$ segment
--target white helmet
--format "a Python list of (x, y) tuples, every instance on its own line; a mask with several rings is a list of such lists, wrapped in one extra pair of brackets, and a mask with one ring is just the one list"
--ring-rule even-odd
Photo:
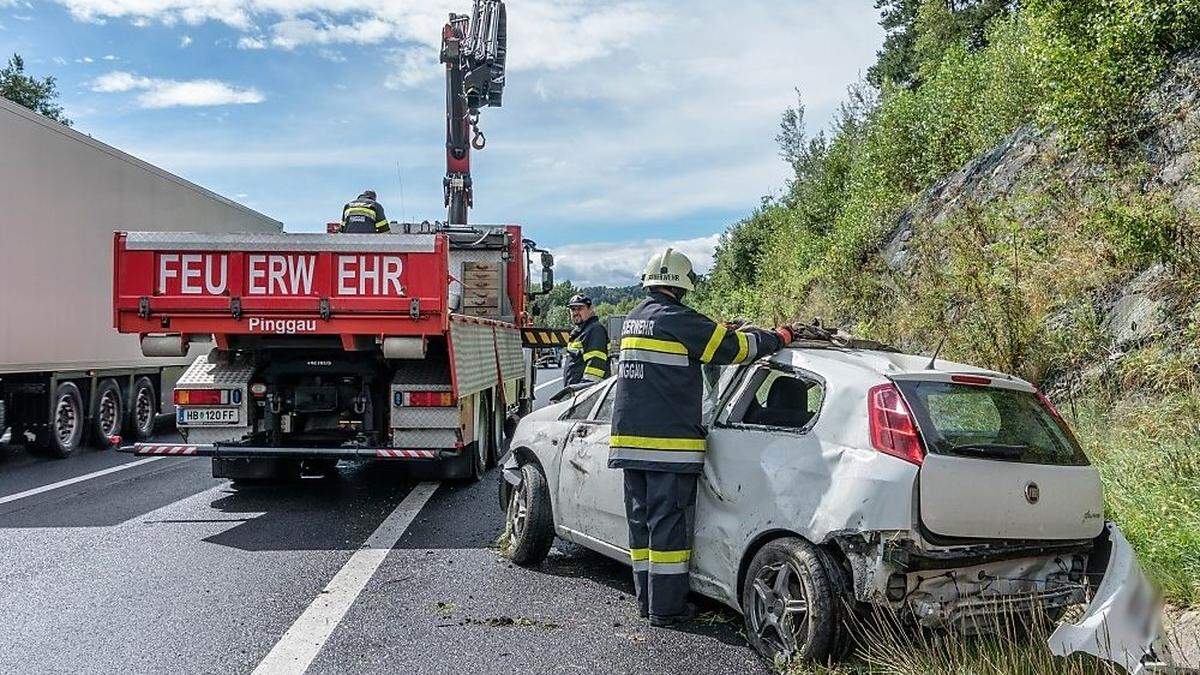
[(666, 250), (651, 257), (641, 278), (643, 287), (649, 288), (659, 286), (673, 287), (691, 291), (695, 289), (696, 276), (694, 272), (692, 263), (687, 256), (668, 247)]

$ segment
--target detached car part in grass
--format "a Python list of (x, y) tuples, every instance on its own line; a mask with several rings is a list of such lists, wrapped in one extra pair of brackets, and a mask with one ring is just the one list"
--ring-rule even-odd
[[(942, 360), (932, 369), (928, 358), (817, 342), (791, 347), (755, 363), (706, 371), (705, 422), (709, 428), (707, 458), (695, 506), (691, 588), (742, 613), (749, 642), (768, 659), (837, 660), (850, 650), (849, 620), (869, 607), (885, 608), (924, 628), (952, 627), (969, 633), (989, 630), (998, 612), (1058, 617), (1068, 607), (1094, 598), (1083, 623), (1055, 632), (1055, 650), (1094, 652), (1134, 670), (1152, 653), (1157, 615), (1148, 599), (1126, 598), (1148, 588), (1119, 529), (1104, 521), (1101, 480), (1058, 412), (1030, 383), (1009, 375)], [(544, 558), (555, 535), (629, 564), (621, 472), (606, 467), (614, 379), (587, 388), (563, 391), (553, 404), (523, 419), (515, 433), (500, 485), (516, 562), (533, 566)]]

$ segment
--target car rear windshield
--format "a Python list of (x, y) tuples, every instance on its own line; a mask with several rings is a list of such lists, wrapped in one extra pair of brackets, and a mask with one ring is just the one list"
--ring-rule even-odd
[(933, 381), (907, 381), (896, 382), (913, 414), (930, 453), (1039, 464), (1081, 466), (1089, 463), (1081, 448), (1072, 435), (1032, 393), (1008, 389)]

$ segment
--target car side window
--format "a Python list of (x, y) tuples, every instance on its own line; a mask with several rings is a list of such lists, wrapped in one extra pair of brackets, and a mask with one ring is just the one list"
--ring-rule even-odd
[(731, 422), (746, 425), (788, 429), (802, 431), (810, 427), (819, 413), (824, 400), (825, 388), (820, 381), (797, 373), (771, 368), (756, 372), (748, 385), (743, 400), (739, 402)]
[(598, 387), (579, 400), (559, 419), (568, 420), (566, 419), (582, 420), (587, 419), (588, 415), (591, 411), (598, 397), (605, 391), (605, 387)]
[(611, 423), (615, 389), (615, 386), (610, 386), (594, 418), (595, 422)]

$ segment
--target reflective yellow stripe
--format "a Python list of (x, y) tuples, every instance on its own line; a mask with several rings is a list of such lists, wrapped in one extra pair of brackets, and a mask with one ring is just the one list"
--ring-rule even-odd
[(583, 343), (580, 341), (573, 341), (568, 343), (567, 347), (570, 349), (574, 349), (583, 350)]
[(591, 375), (603, 379), (605, 376), (605, 372), (601, 369), (594, 367), (589, 366), (584, 369), (584, 375)]
[(717, 324), (700, 359), (702, 363), (709, 363), (712, 359), (724, 338), (726, 334), (727, 330), (723, 324)]
[(374, 218), (376, 214), (373, 209), (358, 207), (352, 207), (345, 210), (345, 215), (363, 215)]
[(739, 350), (733, 362), (734, 364), (741, 363), (748, 355), (749, 351), (749, 347), (747, 335), (743, 332), (737, 331), (735, 334), (738, 341), (738, 346)]
[(704, 451), (706, 446), (706, 439), (682, 438), (670, 438), (618, 435), (612, 435), (610, 439), (610, 446), (663, 450), (698, 451)]
[(376, 229), (381, 229), (385, 227), (388, 227), (388, 221), (386, 220), (379, 220), (381, 221), (377, 221), (375, 225)]
[(651, 563), (679, 563), (688, 562), (690, 559), (691, 550), (659, 551), (649, 549), (649, 559)]
[(687, 355), (687, 350), (686, 346), (678, 342), (652, 338), (634, 337), (624, 337), (621, 341), (621, 349), (640, 349), (667, 353)]
[(603, 351), (595, 350), (584, 353), (583, 358), (585, 361), (593, 359), (598, 359), (607, 360), (607, 353)]
[(630, 549), (630, 557), (632, 561), (639, 561), (648, 560), (650, 555), (650, 550), (647, 548), (637, 548), (635, 549)]

